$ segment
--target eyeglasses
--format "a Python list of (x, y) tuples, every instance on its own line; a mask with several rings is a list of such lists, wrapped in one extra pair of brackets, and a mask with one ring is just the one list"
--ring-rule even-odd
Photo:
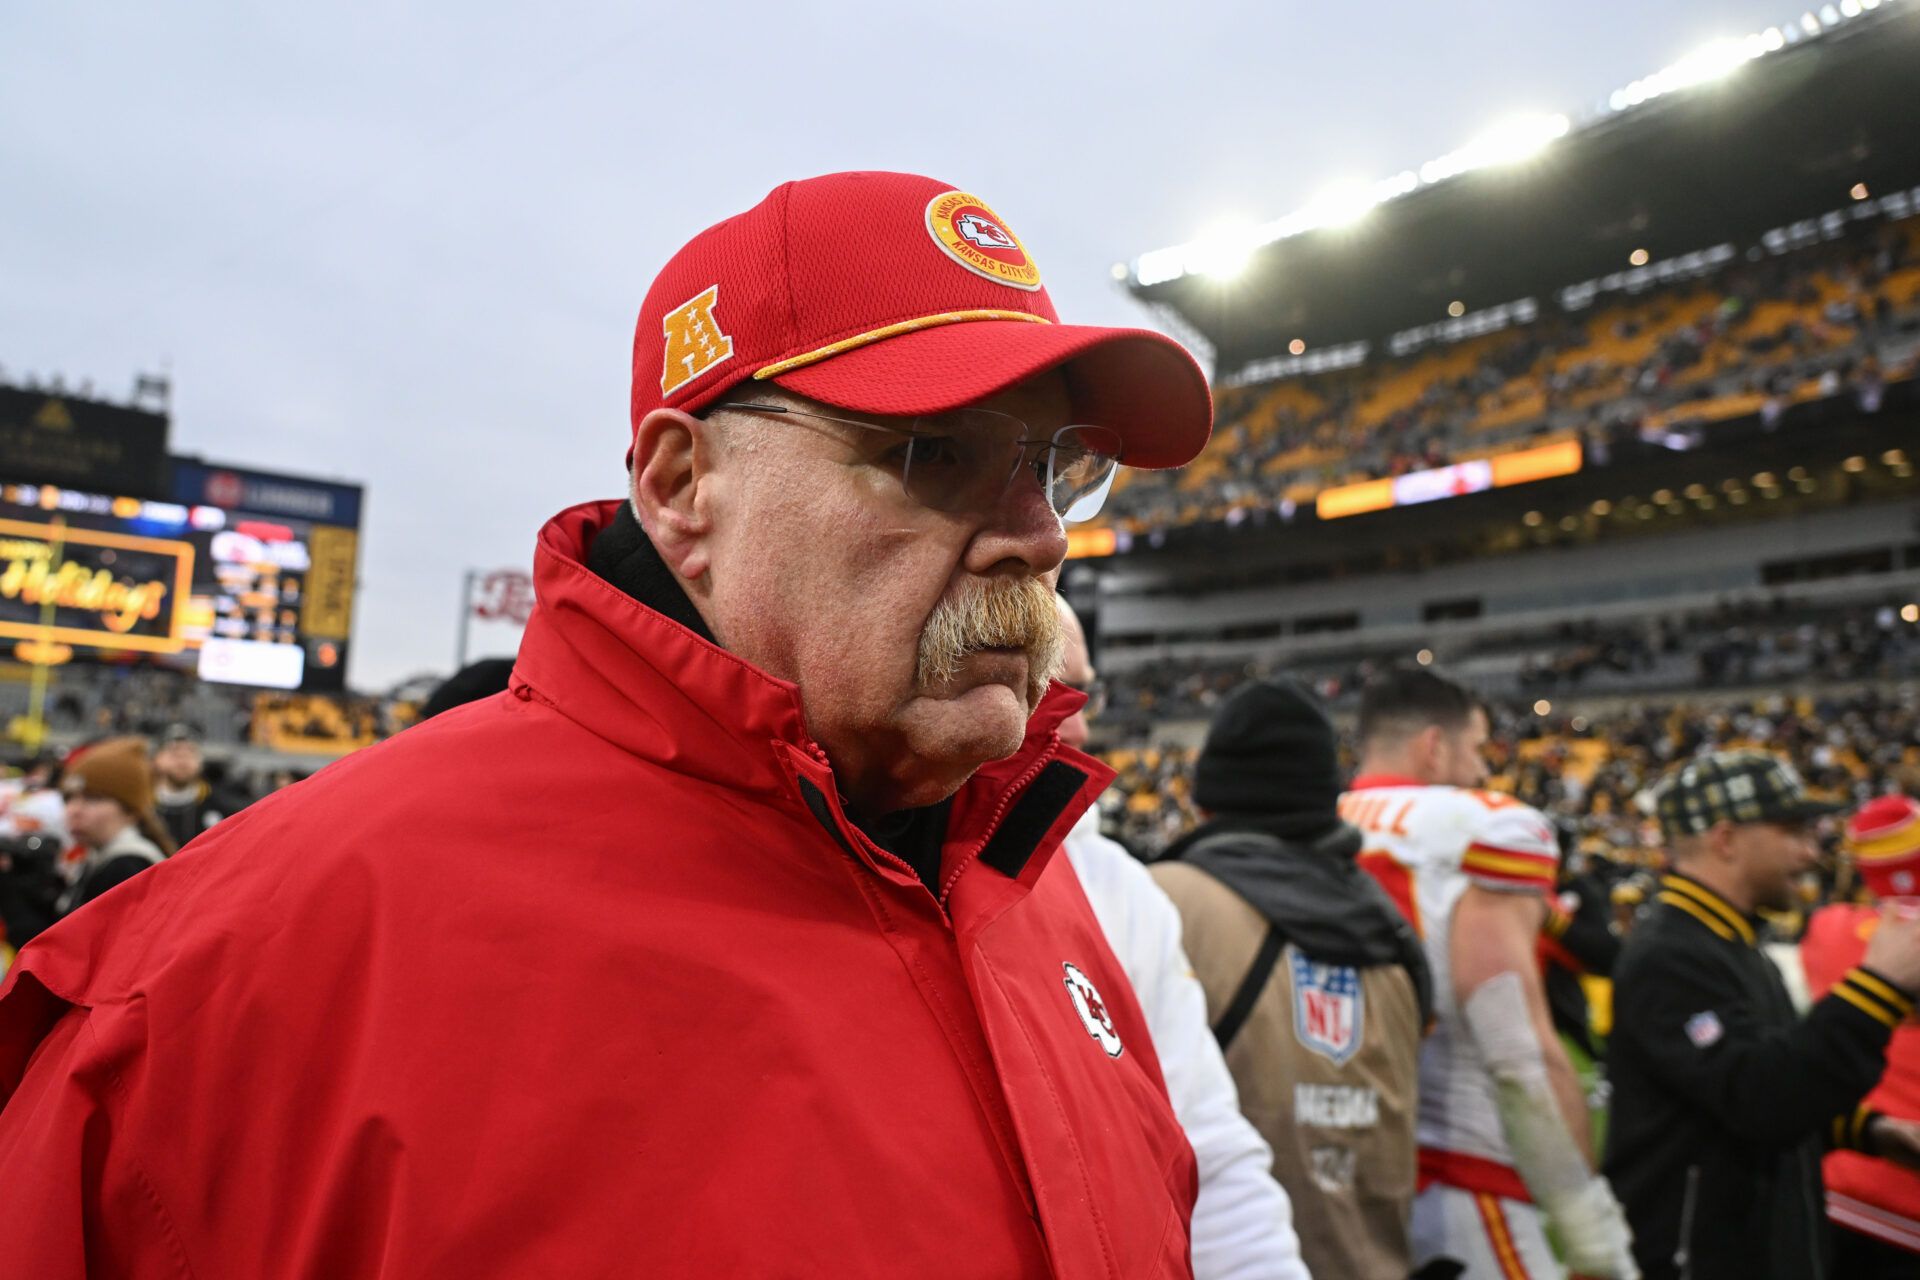
[(1066, 522), (1084, 522), (1099, 513), (1116, 475), (1122, 440), (1113, 430), (1090, 426), (1065, 426), (1046, 439), (1030, 438), (1027, 423), (997, 411), (969, 408), (915, 419), (902, 428), (775, 405), (723, 401), (714, 408), (832, 422), (900, 437), (900, 444), (885, 455), (887, 463), (899, 469), (904, 493), (919, 504), (941, 512), (985, 511), (1003, 499), (1023, 468), (1032, 468), (1053, 511)]

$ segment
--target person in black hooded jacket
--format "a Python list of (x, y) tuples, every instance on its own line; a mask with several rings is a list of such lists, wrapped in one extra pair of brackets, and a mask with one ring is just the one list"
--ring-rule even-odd
[(1221, 704), (1196, 767), (1194, 800), (1208, 815), (1203, 825), (1167, 849), (1151, 871), (1181, 912), (1185, 946), (1206, 994), (1210, 1019), (1239, 1092), (1242, 1110), (1275, 1151), (1274, 1174), (1292, 1197), (1303, 1256), (1314, 1276), (1405, 1276), (1409, 1269), (1408, 1216), (1415, 1189), (1416, 1065), (1421, 1034), (1431, 1013), (1431, 981), (1418, 939), (1382, 890), (1355, 862), (1362, 836), (1335, 811), (1342, 786), (1333, 727), (1316, 699), (1290, 679), (1245, 684)]

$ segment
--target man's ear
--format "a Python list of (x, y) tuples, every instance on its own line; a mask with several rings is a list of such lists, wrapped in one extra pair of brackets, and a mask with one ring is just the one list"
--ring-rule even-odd
[(1738, 830), (1732, 823), (1723, 819), (1716, 822), (1707, 832), (1707, 847), (1717, 860), (1726, 861), (1733, 852), (1738, 841)]
[(1430, 724), (1417, 732), (1411, 740), (1411, 756), (1423, 773), (1429, 774), (1436, 770), (1444, 747), (1445, 731), (1439, 724)]
[(712, 530), (710, 507), (715, 455), (709, 425), (679, 410), (663, 408), (650, 411), (638, 426), (632, 455), (631, 494), (637, 517), (665, 562), (684, 581), (693, 582), (711, 567), (706, 537)]

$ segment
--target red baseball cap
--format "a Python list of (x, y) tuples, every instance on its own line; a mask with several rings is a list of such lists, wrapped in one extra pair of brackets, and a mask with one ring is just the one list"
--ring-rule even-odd
[(1861, 807), (1847, 822), (1846, 842), (1864, 882), (1877, 897), (1902, 897), (1920, 894), (1920, 805), (1904, 795), (1890, 795), (1874, 799)]
[(672, 258), (656, 278), (640, 311), (633, 354), (632, 427), (660, 406), (696, 413), (744, 381), (772, 381), (797, 394), (845, 409), (882, 416), (912, 416), (963, 408), (1057, 366), (1067, 373), (1076, 423), (1106, 427), (1120, 435), (1126, 466), (1172, 468), (1192, 460), (1210, 437), (1213, 407), (1204, 375), (1183, 346), (1150, 330), (1061, 325), (1032, 258), (1007, 224), (980, 198), (929, 177), (886, 172), (848, 172), (786, 183), (753, 208), (701, 232)]

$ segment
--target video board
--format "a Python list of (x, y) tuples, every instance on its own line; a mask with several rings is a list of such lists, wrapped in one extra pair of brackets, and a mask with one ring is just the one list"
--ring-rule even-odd
[(360, 488), (176, 459), (172, 487), (179, 501), (163, 502), (0, 480), (0, 647), (14, 646), (22, 658), (99, 660), (134, 654), (222, 683), (311, 692), (341, 691), (351, 633), (361, 494)]

